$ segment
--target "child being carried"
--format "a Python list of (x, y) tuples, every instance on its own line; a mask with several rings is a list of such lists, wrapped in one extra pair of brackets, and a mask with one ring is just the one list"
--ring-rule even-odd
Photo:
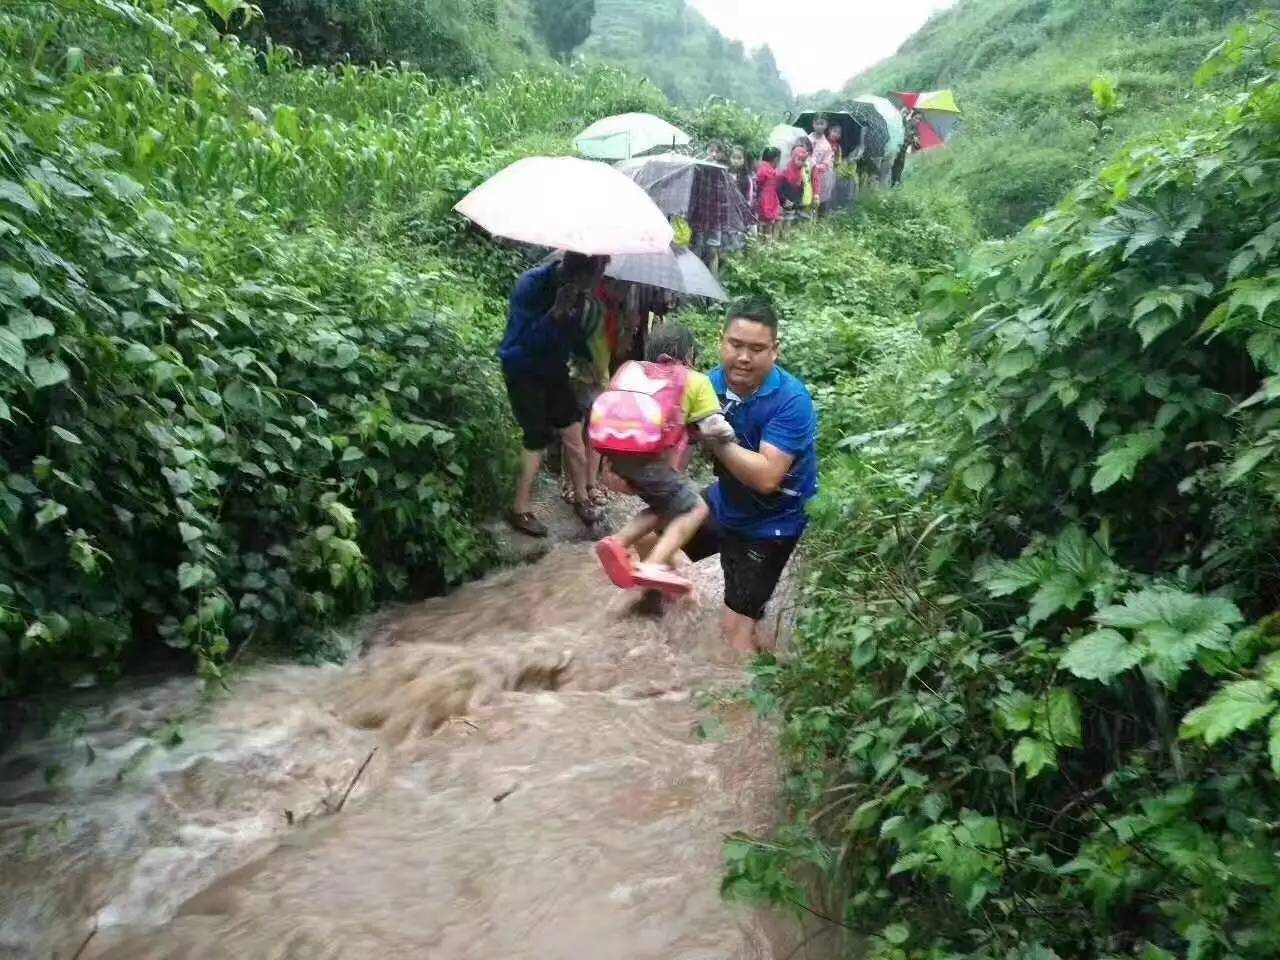
[[(691, 540), (706, 519), (710, 510), (685, 472), (690, 455), (689, 434), (694, 430), (705, 443), (731, 443), (735, 433), (721, 412), (719, 400), (708, 377), (692, 369), (697, 354), (693, 334), (683, 326), (667, 323), (653, 329), (648, 336), (645, 362), (624, 364), (594, 403), (588, 432), (593, 447), (607, 457), (611, 468), (648, 506), (633, 518), (618, 535), (600, 540), (595, 550), (612, 583), (624, 589), (639, 587), (675, 594), (689, 593), (692, 584), (672, 571), (673, 557)], [(633, 568), (630, 551), (642, 538), (660, 530), (662, 534), (646, 558)]]

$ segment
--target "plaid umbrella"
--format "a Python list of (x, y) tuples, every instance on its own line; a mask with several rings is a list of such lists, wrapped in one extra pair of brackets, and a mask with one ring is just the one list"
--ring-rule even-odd
[(661, 211), (669, 216), (684, 217), (696, 232), (744, 232), (754, 219), (749, 205), (738, 189), (734, 176), (722, 165), (673, 153), (622, 162), (615, 168), (643, 188)]

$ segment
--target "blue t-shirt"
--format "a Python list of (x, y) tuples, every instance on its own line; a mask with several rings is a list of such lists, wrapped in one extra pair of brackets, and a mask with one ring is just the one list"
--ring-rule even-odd
[(757, 393), (746, 399), (738, 398), (728, 389), (723, 367), (709, 374), (727, 418), (737, 434), (737, 443), (756, 453), (764, 442), (796, 458), (778, 493), (766, 495), (751, 490), (718, 465), (718, 481), (708, 494), (716, 522), (726, 531), (751, 539), (759, 540), (799, 538), (807, 525), (806, 504), (818, 493), (817, 442), (817, 413), (807, 388), (795, 377), (776, 366)]
[(551, 264), (527, 271), (517, 283), (511, 298), (506, 333), (497, 353), (505, 370), (551, 376), (565, 373), (571, 353), (584, 352), (580, 317), (573, 316), (558, 322), (551, 314), (558, 288), (556, 281), (557, 265)]

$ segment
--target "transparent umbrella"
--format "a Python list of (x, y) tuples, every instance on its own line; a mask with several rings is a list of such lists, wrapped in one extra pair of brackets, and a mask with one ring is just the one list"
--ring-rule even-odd
[(613, 257), (604, 274), (621, 281), (657, 287), (690, 296), (702, 297), (726, 302), (729, 296), (701, 259), (688, 250), (670, 250), (663, 254), (621, 255)]
[[(690, 251), (673, 247), (661, 254), (629, 254), (613, 255), (605, 271), (605, 276), (624, 282), (660, 288), (684, 295), (707, 298), (724, 302), (730, 297), (701, 259)], [(541, 262), (547, 264), (559, 261), (563, 256), (563, 251), (556, 251), (545, 257)]]
[(670, 148), (687, 145), (690, 141), (688, 134), (659, 117), (645, 113), (629, 113), (604, 118), (588, 127), (575, 138), (575, 146), (582, 155), (593, 159), (611, 161), (626, 160), (659, 148)]

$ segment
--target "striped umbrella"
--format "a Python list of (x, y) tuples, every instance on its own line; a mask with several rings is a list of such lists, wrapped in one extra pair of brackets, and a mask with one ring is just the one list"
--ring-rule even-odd
[(918, 111), (921, 116), (918, 129), (921, 150), (927, 150), (942, 146), (962, 124), (962, 114), (951, 90), (940, 90), (921, 93), (895, 93), (890, 95), (892, 100), (906, 109)]

